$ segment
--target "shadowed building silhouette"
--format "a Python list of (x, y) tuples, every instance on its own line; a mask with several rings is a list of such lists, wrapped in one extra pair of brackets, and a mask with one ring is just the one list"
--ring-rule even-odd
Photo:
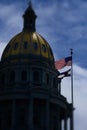
[[(60, 86), (61, 84), (60, 79), (58, 79), (59, 72), (55, 69), (54, 58), (54, 56), (51, 48), (47, 41), (39, 34), (36, 31), (35, 25), (35, 21), (37, 17), (32, 7), (32, 3), (29, 3), (29, 5), (24, 14), (23, 17), (24, 20), (23, 31), (18, 34), (12, 38), (8, 44), (3, 52), (0, 63), (0, 130), (66, 130), (68, 129), (67, 124), (69, 124), (70, 128), (69, 130), (72, 130), (72, 104), (68, 103), (66, 98), (60, 93)], [(67, 120), (68, 118), (70, 121), (69, 123)]]

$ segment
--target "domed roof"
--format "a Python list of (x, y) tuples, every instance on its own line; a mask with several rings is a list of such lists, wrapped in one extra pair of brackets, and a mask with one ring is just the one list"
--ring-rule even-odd
[(49, 44), (48, 43), (41, 35), (36, 32), (35, 23), (35, 21), (37, 17), (32, 7), (32, 6), (31, 2), (28, 7), (25, 11), (24, 16), (23, 14), (24, 23), (23, 27), (23, 31), (18, 34), (11, 39), (10, 41), (7, 45), (2, 55), (1, 61), (5, 61), (7, 59), (9, 61), (13, 60), (14, 59), (21, 60), (19, 59), (24, 59), (24, 58), (29, 60), (33, 59), (31, 60), (38, 60), (39, 58), (39, 61), (43, 60), (47, 61), (48, 65), (49, 65), (50, 62), (53, 67), (54, 65), (54, 57), (51, 49)]
[(16, 57), (20, 55), (23, 56), (30, 55), (34, 56), (38, 56), (40, 58), (42, 57), (47, 59), (51, 61), (54, 61), (54, 57), (51, 49), (48, 43), (41, 35), (36, 32), (27, 32), (24, 31), (20, 33), (13, 37), (7, 45), (2, 55), (2, 58), (0, 59), (4, 60), (8, 58), (16, 56)]

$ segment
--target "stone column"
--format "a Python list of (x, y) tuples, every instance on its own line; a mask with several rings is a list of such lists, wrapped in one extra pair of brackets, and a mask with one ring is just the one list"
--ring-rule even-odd
[(64, 130), (67, 130), (67, 112), (65, 110), (65, 114), (64, 123)]
[(28, 117), (29, 130), (33, 130), (33, 98), (31, 97), (29, 101), (29, 115), (28, 113), (29, 119)]
[(62, 120), (60, 118), (60, 125), (59, 130), (62, 130)]
[(16, 115), (15, 110), (15, 100), (13, 100), (12, 103), (12, 119), (11, 130), (14, 130), (16, 124), (15, 123), (15, 113)]
[(46, 101), (46, 130), (49, 130), (50, 121), (49, 123), (50, 119), (50, 105), (49, 101)]

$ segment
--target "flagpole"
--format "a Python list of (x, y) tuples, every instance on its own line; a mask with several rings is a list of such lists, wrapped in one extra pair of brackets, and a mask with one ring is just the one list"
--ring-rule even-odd
[(73, 93), (73, 56), (72, 58), (73, 53), (73, 49), (71, 49), (71, 56), (72, 60), (71, 65), (71, 97), (72, 109), (71, 122), (71, 130), (74, 130), (74, 106)]
[(73, 50), (71, 48), (71, 56), (72, 60), (71, 65), (71, 99), (72, 105), (72, 107), (74, 102), (73, 101), (73, 59), (72, 54), (73, 56)]

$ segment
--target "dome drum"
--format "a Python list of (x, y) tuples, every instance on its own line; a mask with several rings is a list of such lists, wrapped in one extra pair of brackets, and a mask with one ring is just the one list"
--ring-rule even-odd
[[(37, 90), (40, 89), (44, 92), (43, 90), (47, 90), (47, 89), (51, 91), (52, 91), (52, 93), (58, 94), (58, 89), (57, 91), (58, 84), (57, 86), (58, 82), (57, 73), (53, 70), (49, 68), (39, 65), (35, 64), (15, 64), (10, 66), (8, 65), (5, 67), (1, 69), (0, 70), (0, 88), (1, 92), (3, 90), (3, 91), (10, 90), (15, 90), (15, 89), (19, 90), (21, 87), (21, 90), (28, 90), (33, 88), (34, 89), (38, 88), (37, 89)], [(2, 87), (3, 85), (3, 88)]]

